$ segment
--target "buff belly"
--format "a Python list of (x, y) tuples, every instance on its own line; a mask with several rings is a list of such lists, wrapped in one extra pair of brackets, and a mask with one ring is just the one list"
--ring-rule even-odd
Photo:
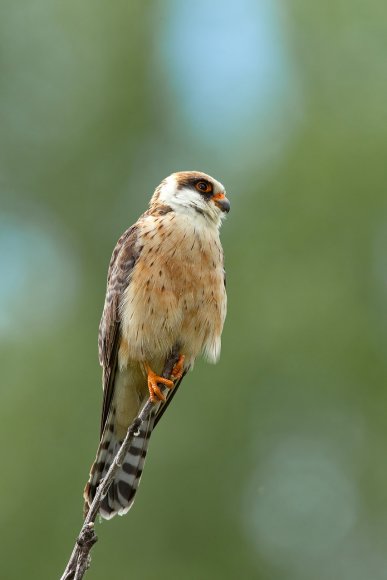
[(176, 344), (180, 345), (181, 353), (185, 355), (189, 365), (202, 351), (210, 361), (216, 361), (220, 352), (220, 339), (225, 315), (226, 301), (224, 286), (222, 256), (217, 230), (201, 230), (193, 223), (181, 217), (180, 222), (172, 216), (165, 216), (163, 220), (153, 219), (149, 224), (149, 229), (145, 228), (140, 243), (142, 247), (141, 256), (133, 271), (121, 307), (123, 345), (120, 360), (135, 361), (160, 364)]

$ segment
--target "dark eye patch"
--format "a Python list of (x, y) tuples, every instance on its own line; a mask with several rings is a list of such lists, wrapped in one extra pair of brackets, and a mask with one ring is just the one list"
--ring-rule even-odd
[[(205, 176), (197, 172), (180, 172), (178, 175), (178, 189), (182, 189), (187, 188), (192, 189), (200, 193), (204, 197), (210, 197), (213, 193), (213, 185), (212, 181), (208, 180)], [(206, 186), (198, 185), (202, 184)]]
[(201, 194), (205, 196), (212, 195), (213, 191), (213, 187), (212, 183), (207, 180), (203, 179), (198, 179), (194, 181), (194, 186), (197, 191)]

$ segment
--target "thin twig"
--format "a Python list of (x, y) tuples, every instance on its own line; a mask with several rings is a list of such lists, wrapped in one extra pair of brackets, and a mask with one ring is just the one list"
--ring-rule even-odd
[[(85, 519), (82, 527), (65, 570), (60, 580), (81, 580), (90, 565), (91, 559), (90, 550), (97, 541), (97, 537), (94, 528), (95, 520), (102, 502), (117, 472), (120, 468), (133, 439), (138, 433), (141, 426), (149, 417), (155, 405), (149, 398), (143, 406), (138, 415), (129, 427), (127, 433), (123, 442), (115, 456), (109, 469), (99, 486)], [(179, 352), (175, 347), (166, 361), (162, 375), (165, 378), (170, 378), (172, 373), (173, 368), (179, 357)], [(164, 396), (168, 392), (168, 388), (160, 382), (159, 386)]]

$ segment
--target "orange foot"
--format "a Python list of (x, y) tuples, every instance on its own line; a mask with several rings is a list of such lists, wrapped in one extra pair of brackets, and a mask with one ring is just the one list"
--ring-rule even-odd
[(174, 366), (171, 374), (171, 378), (175, 381), (180, 380), (183, 374), (185, 356), (184, 355), (180, 355), (178, 360)]
[(165, 402), (166, 399), (158, 385), (158, 383), (162, 383), (171, 390), (174, 386), (174, 382), (172, 380), (166, 379), (155, 374), (149, 366), (150, 365), (146, 365), (146, 368), (148, 376), (148, 387), (151, 401), (154, 403), (161, 401)]

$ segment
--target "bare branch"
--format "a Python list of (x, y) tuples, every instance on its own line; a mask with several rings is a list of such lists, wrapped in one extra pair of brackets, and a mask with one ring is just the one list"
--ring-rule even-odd
[[(65, 570), (60, 580), (81, 580), (90, 565), (91, 559), (90, 552), (97, 539), (94, 528), (95, 521), (101, 504), (117, 472), (120, 468), (133, 439), (138, 433), (141, 426), (149, 417), (154, 407), (154, 403), (148, 399), (133, 422), (129, 427), (126, 436), (113, 461), (105, 477), (101, 482), (92, 503), (86, 516), (82, 527)], [(179, 357), (179, 351), (175, 347), (166, 361), (162, 375), (165, 378), (171, 378), (173, 368)], [(160, 382), (158, 386), (164, 395), (168, 393), (168, 388)]]

